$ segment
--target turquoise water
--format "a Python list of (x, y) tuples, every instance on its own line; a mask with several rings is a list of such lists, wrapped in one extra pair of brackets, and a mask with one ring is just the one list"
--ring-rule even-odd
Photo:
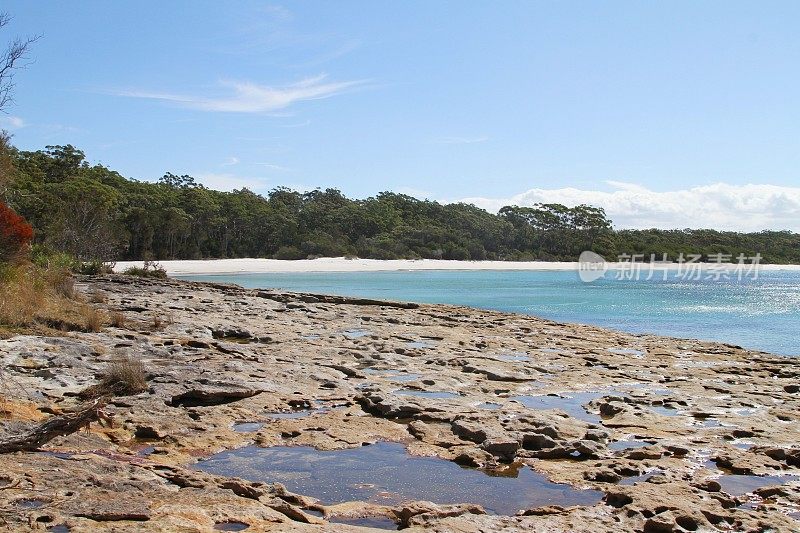
[(446, 303), (535, 315), (559, 321), (592, 324), (635, 333), (653, 333), (678, 337), (714, 340), (785, 355), (800, 355), (800, 271), (761, 272), (757, 279), (729, 280), (681, 280), (671, 276), (666, 280), (616, 280), (613, 272), (592, 283), (582, 283), (575, 272), (531, 271), (401, 271), (396, 272), (296, 273), (211, 275), (181, 277), (186, 279), (236, 283), (245, 287), (276, 288), (295, 291), (334, 294), (430, 303)]

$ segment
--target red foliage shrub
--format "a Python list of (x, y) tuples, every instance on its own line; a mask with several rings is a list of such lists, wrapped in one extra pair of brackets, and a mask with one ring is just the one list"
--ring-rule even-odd
[(23, 218), (2, 202), (0, 202), (0, 261), (9, 261), (18, 257), (29, 245), (33, 237), (33, 229)]

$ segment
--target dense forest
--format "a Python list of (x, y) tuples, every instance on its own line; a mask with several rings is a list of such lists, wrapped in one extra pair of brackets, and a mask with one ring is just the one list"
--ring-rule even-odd
[(582, 250), (593, 250), (611, 260), (619, 254), (667, 254), (674, 259), (680, 253), (762, 254), (765, 263), (800, 263), (800, 235), (791, 232), (767, 231), (747, 234), (706, 230), (616, 230), (602, 209), (584, 205), (570, 208), (555, 203), (528, 207), (506, 206), (496, 215), (474, 206), (460, 203), (446, 205), (386, 191), (368, 199), (349, 199), (333, 188), (302, 193), (279, 187), (262, 196), (246, 189), (223, 192), (208, 189), (189, 176), (167, 173), (155, 183), (131, 180), (104, 166), (89, 164), (83, 152), (70, 146), (49, 146), (39, 151), (21, 151), (7, 145), (6, 156), (12, 179), (0, 192), (0, 197), (34, 227), (34, 247), (67, 253), (83, 260), (261, 257), (292, 259), (325, 256), (356, 256), (366, 258), (422, 258), (472, 260), (575, 260)]

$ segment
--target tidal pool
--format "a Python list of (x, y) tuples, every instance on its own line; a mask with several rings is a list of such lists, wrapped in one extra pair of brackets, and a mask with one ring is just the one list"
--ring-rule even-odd
[(649, 409), (654, 412), (660, 414), (664, 416), (679, 416), (680, 414), (676, 407), (669, 406), (665, 406), (650, 406)]
[(568, 485), (552, 483), (544, 476), (526, 467), (500, 476), (487, 475), (484, 471), (462, 467), (450, 461), (437, 458), (410, 456), (401, 443), (380, 442), (359, 448), (333, 451), (320, 451), (310, 447), (275, 447), (269, 448), (247, 447), (218, 453), (196, 464), (197, 469), (220, 475), (239, 477), (253, 481), (283, 483), (290, 491), (320, 499), (325, 505), (351, 501), (366, 501), (379, 504), (393, 505), (415, 500), (426, 500), (441, 504), (472, 503), (481, 505), (490, 513), (512, 515), (520, 510), (547, 505), (593, 505), (601, 499), (603, 493), (593, 490), (578, 490)]
[(355, 339), (370, 335), (372, 334), (371, 331), (364, 329), (359, 329), (350, 329), (343, 332), (346, 337), (350, 339)]
[(256, 432), (261, 429), (264, 425), (264, 423), (256, 422), (241, 422), (233, 425), (233, 430), (236, 432), (243, 432), (245, 433)]
[(638, 440), (632, 439), (634, 440), (628, 440), (616, 441), (609, 443), (608, 448), (615, 451), (625, 450), (649, 446), (653, 444), (645, 441)]
[(411, 341), (406, 343), (406, 347), (410, 348), (419, 349), (426, 349), (433, 348), (434, 344), (424, 341)]
[(761, 487), (782, 485), (791, 481), (795, 481), (800, 480), (800, 476), (792, 475), (780, 476), (776, 475), (768, 476), (727, 474), (721, 476), (716, 480), (720, 483), (722, 490), (733, 496), (740, 496), (744, 494), (749, 493)]
[(517, 396), (510, 398), (529, 408), (542, 410), (555, 409), (563, 411), (572, 417), (591, 423), (598, 423), (602, 420), (599, 415), (587, 412), (583, 405), (606, 394), (602, 392), (566, 392), (561, 395)]

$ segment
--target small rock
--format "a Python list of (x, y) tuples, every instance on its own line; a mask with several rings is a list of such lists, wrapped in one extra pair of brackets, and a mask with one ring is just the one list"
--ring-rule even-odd
[(524, 435), (522, 445), (526, 450), (537, 450), (555, 448), (558, 444), (557, 442), (547, 435), (536, 433)]
[(584, 472), (584, 479), (590, 481), (606, 483), (618, 483), (623, 478), (620, 475), (610, 470), (598, 470), (594, 471), (588, 471)]
[(643, 533), (672, 533), (675, 529), (675, 523), (670, 513), (663, 513), (662, 515), (658, 515), (647, 520), (644, 525)]
[(513, 459), (517, 451), (520, 447), (520, 443), (516, 440), (508, 438), (493, 438), (483, 441), (482, 448), (488, 452), (494, 455), (508, 460)]
[(589, 429), (584, 436), (584, 440), (603, 442), (607, 441), (609, 438), (609, 433), (605, 431), (597, 429)]
[(706, 480), (695, 485), (698, 488), (707, 492), (719, 492), (721, 489), (721, 485), (718, 481), (714, 480)]

